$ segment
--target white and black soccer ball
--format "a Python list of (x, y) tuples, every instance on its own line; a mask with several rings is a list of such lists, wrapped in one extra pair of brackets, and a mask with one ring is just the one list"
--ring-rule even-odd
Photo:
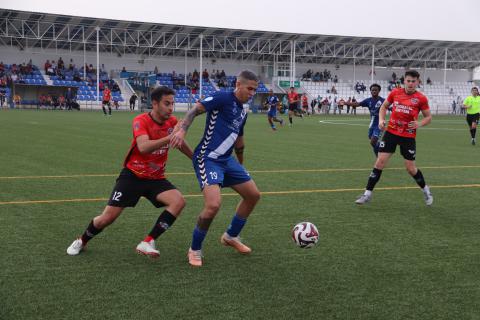
[(301, 248), (311, 248), (317, 243), (319, 239), (319, 235), (317, 227), (313, 223), (307, 222), (303, 222), (296, 224), (292, 231), (292, 238), (295, 243)]

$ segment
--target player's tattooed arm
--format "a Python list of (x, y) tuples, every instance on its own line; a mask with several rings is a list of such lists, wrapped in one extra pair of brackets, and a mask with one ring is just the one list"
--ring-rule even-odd
[(170, 140), (170, 148), (180, 148), (185, 142), (185, 137), (187, 132), (193, 121), (196, 116), (205, 112), (205, 109), (203, 105), (197, 102), (196, 105), (186, 113), (185, 118), (181, 121), (180, 127), (178, 131), (173, 133)]
[(188, 111), (187, 112), (184, 119), (183, 120), (181, 127), (185, 132), (188, 131), (189, 128), (193, 122), (193, 121), (196, 116), (201, 114), (205, 112), (205, 110), (204, 106), (200, 103), (196, 103), (194, 107)]

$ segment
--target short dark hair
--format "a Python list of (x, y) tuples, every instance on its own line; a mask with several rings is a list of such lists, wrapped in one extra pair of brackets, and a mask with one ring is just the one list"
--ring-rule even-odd
[(381, 86), (379, 85), (380, 84), (374, 83), (372, 85), (371, 84), (369, 88), (371, 91), (372, 87), (377, 87), (380, 92), (381, 90)]
[(151, 100), (153, 101), (160, 102), (163, 96), (168, 95), (175, 95), (175, 90), (165, 86), (159, 86), (152, 90), (151, 95)]
[(478, 91), (478, 87), (474, 86), (476, 87), (472, 87), (471, 91), (476, 90)]
[(414, 70), (407, 70), (405, 73), (405, 77), (409, 76), (415, 78), (419, 79), (420, 77), (420, 75), (418, 71)]
[(250, 81), (254, 81), (259, 82), (259, 80), (256, 74), (253, 72), (249, 70), (244, 70), (239, 73), (237, 78), (241, 81), (244, 80)]

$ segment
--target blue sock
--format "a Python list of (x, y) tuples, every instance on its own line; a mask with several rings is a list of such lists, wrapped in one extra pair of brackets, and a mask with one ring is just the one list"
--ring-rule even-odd
[(202, 246), (202, 243), (205, 238), (207, 234), (207, 231), (201, 230), (197, 228), (196, 226), (193, 232), (191, 248), (193, 250), (201, 250)]
[(247, 220), (246, 218), (239, 217), (236, 213), (232, 219), (231, 223), (227, 230), (227, 234), (232, 237), (237, 237), (243, 228)]

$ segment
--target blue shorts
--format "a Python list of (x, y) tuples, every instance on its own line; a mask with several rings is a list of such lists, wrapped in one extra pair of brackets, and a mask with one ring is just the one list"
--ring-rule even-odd
[(199, 160), (195, 155), (193, 158), (193, 165), (201, 190), (207, 185), (213, 185), (218, 184), (222, 187), (227, 187), (243, 183), (252, 179), (244, 167), (235, 159), (231, 156), (225, 160), (214, 160), (207, 158), (203, 158), (203, 160)]
[(273, 112), (269, 111), (267, 114), (268, 117), (275, 118), (277, 114), (277, 112)]
[(373, 126), (369, 128), (368, 134), (368, 138), (371, 139), (373, 137), (379, 138), (381, 134), (381, 130), (377, 127), (379, 126)]

